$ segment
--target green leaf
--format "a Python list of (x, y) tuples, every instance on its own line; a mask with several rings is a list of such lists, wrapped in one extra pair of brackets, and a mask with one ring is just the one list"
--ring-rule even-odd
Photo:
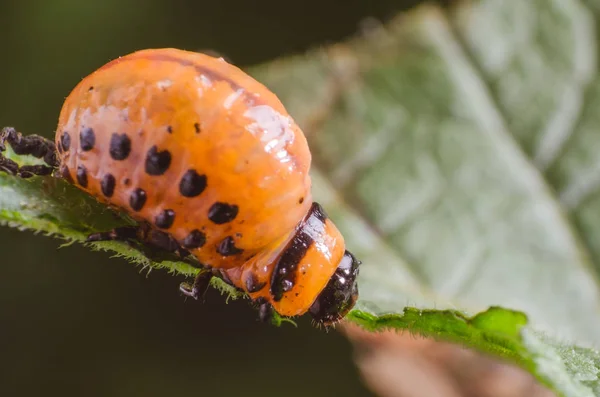
[[(516, 362), (562, 396), (600, 396), (600, 355), (589, 347), (600, 341), (600, 292), (598, 274), (600, 267), (600, 154), (600, 135), (596, 129), (600, 89), (596, 60), (598, 37), (596, 26), (600, 4), (571, 0), (533, 0), (527, 1), (485, 0), (465, 2), (449, 11), (430, 6), (418, 9), (344, 43), (255, 67), (250, 72), (276, 92), (307, 135), (313, 154), (314, 194), (345, 235), (348, 247), (364, 262), (359, 280), (360, 300), (347, 319), (371, 330), (401, 329), (463, 344)], [(72, 187), (48, 177), (22, 181), (0, 173), (0, 222), (83, 242), (86, 234), (130, 221), (124, 216), (118, 217)], [(191, 263), (178, 262), (154, 252), (117, 243), (94, 243), (94, 249), (108, 249), (141, 265), (157, 267), (192, 276), (198, 271)], [(231, 294), (232, 290), (216, 280), (214, 285)]]

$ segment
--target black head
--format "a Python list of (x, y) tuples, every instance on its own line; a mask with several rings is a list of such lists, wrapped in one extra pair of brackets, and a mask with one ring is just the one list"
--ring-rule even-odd
[(316, 322), (327, 326), (335, 323), (342, 319), (353, 307), (358, 297), (357, 276), (359, 272), (360, 263), (350, 252), (346, 251), (338, 267), (326, 286), (321, 292), (310, 308), (309, 311)]

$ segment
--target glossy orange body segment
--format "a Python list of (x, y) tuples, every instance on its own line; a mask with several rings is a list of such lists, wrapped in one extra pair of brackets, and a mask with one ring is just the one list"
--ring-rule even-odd
[(314, 243), (309, 248), (299, 264), (294, 285), (290, 291), (285, 293), (280, 301), (273, 303), (273, 307), (280, 313), (291, 316), (302, 314), (308, 309), (329, 281), (339, 264), (345, 251), (344, 239), (339, 231), (330, 220), (326, 220), (323, 228), (318, 228), (314, 236)]
[[(294, 286), (289, 291), (284, 293), (282, 299), (278, 301), (273, 301), (270, 292), (273, 267), (266, 265), (274, 262), (274, 256), (280, 256), (287, 245), (282, 244), (273, 251), (264, 253), (264, 256), (249, 261), (240, 268), (228, 270), (227, 274), (232, 283), (242, 289), (250, 295), (252, 299), (263, 298), (270, 301), (276, 311), (285, 316), (297, 316), (306, 312), (329, 281), (341, 260), (345, 250), (344, 238), (334, 224), (328, 218), (324, 224), (315, 224), (312, 229), (314, 232), (312, 236), (314, 242), (310, 245), (300, 261), (296, 270)], [(252, 292), (250, 286), (258, 286), (262, 286), (260, 291)]]
[[(111, 62), (80, 82), (67, 99), (60, 114), (56, 139), (59, 150), (64, 132), (70, 135), (70, 149), (60, 151), (60, 161), (72, 179), (78, 182), (78, 169), (84, 169), (88, 185), (74, 184), (101, 200), (129, 211), (134, 218), (153, 224), (163, 211), (170, 210), (175, 214), (172, 224), (166, 231), (181, 243), (193, 230), (199, 230), (206, 235), (205, 245), (191, 252), (205, 265), (224, 268), (238, 267), (276, 241), (289, 234), (306, 214), (311, 204), (309, 170), (311, 158), (305, 137), (276, 97), (262, 85), (234, 66), (206, 55), (170, 49), (140, 51)], [(206, 177), (206, 187), (197, 197), (189, 198), (181, 195), (179, 185), (186, 172), (191, 170)], [(146, 158), (154, 146), (159, 153), (167, 150), (171, 157), (170, 164), (161, 175), (149, 175), (145, 167)], [(237, 206), (238, 212), (233, 220), (220, 224), (210, 221), (207, 216), (212, 205), (217, 202)], [(112, 134), (125, 134), (130, 141), (130, 152), (125, 159), (115, 160), (110, 154)], [(95, 136), (93, 148), (87, 151), (81, 149), (80, 133), (86, 128), (93, 128)], [(106, 197), (101, 190), (101, 181), (109, 173), (117, 179), (112, 197)], [(142, 189), (147, 197), (140, 211), (131, 210), (130, 200), (136, 189)], [(227, 238), (231, 238), (234, 247), (243, 253), (223, 256), (215, 249)]]

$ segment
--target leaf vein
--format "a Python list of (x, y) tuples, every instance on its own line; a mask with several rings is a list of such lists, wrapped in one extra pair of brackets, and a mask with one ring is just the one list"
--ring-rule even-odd
[[(557, 230), (562, 241), (566, 242), (572, 251), (569, 255), (580, 260), (573, 261), (582, 266), (590, 276), (594, 274), (588, 249), (582, 245), (580, 237), (569, 222), (567, 217), (560, 206), (558, 197), (554, 195), (540, 172), (530, 161), (516, 141), (513, 134), (508, 130), (506, 118), (483, 77), (484, 73), (468, 49), (457, 29), (451, 24), (449, 16), (443, 11), (438, 10), (430, 13), (424, 21), (422, 30), (424, 35), (429, 38), (432, 44), (439, 52), (442, 59), (447, 65), (450, 75), (456, 82), (456, 87), (462, 91), (463, 95), (472, 108), (475, 120), (497, 149), (497, 153), (504, 159), (503, 164), (507, 172), (514, 176), (515, 182), (520, 184), (520, 188), (536, 199), (540, 208), (545, 207), (545, 213), (554, 218), (553, 223), (564, 226)], [(597, 286), (598, 282), (597, 277), (592, 277)]]

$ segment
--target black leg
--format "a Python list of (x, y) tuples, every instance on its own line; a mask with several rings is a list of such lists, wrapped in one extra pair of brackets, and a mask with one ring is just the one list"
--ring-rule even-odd
[[(28, 178), (37, 175), (50, 175), (58, 165), (55, 144), (51, 141), (43, 137), (36, 135), (24, 136), (11, 127), (5, 127), (0, 132), (0, 170), (24, 178)], [(16, 154), (21, 155), (30, 155), (43, 160), (48, 165), (27, 165), (20, 167), (13, 161), (2, 156), (1, 152), (6, 151), (6, 143), (8, 143)]]
[[(115, 228), (109, 231), (90, 234), (86, 240), (87, 242), (110, 241), (121, 241), (125, 242), (136, 241), (144, 243), (170, 253), (175, 253), (184, 258), (190, 255), (189, 251), (185, 250), (172, 236), (167, 233), (152, 228), (149, 224), (143, 222), (136, 226), (127, 226)], [(191, 297), (197, 300), (204, 296), (214, 275), (212, 270), (204, 269), (200, 271), (193, 284), (187, 283), (181, 283), (180, 290), (186, 296)]]
[(180, 290), (183, 294), (196, 300), (197, 300), (204, 296), (209, 286), (211, 280), (214, 275), (211, 270), (204, 270), (199, 272), (195, 279), (193, 284), (185, 283), (185, 282), (180, 284)]
[(143, 240), (147, 243), (163, 250), (171, 253), (175, 253), (181, 257), (184, 258), (190, 255), (190, 252), (183, 248), (170, 234), (149, 227), (148, 226), (144, 232)]
[(19, 168), (18, 164), (2, 155), (1, 150), (0, 153), (0, 170), (11, 175), (15, 175), (19, 174)]
[(145, 243), (166, 252), (178, 254), (182, 258), (187, 257), (190, 253), (186, 250), (169, 234), (155, 229), (151, 227), (146, 223), (141, 223), (137, 226), (132, 226), (118, 227), (110, 231), (95, 233), (88, 236), (86, 242), (107, 241), (123, 241), (125, 242), (133, 240)]
[(118, 227), (112, 230), (104, 232), (95, 233), (88, 236), (86, 240), (87, 242), (110, 241), (125, 241), (132, 240), (138, 238), (139, 227), (135, 226), (127, 226), (123, 227)]
[(269, 323), (272, 321), (273, 317), (273, 309), (272, 305), (262, 298), (258, 298), (260, 299), (257, 299), (257, 303), (259, 303), (259, 320), (264, 323)]

